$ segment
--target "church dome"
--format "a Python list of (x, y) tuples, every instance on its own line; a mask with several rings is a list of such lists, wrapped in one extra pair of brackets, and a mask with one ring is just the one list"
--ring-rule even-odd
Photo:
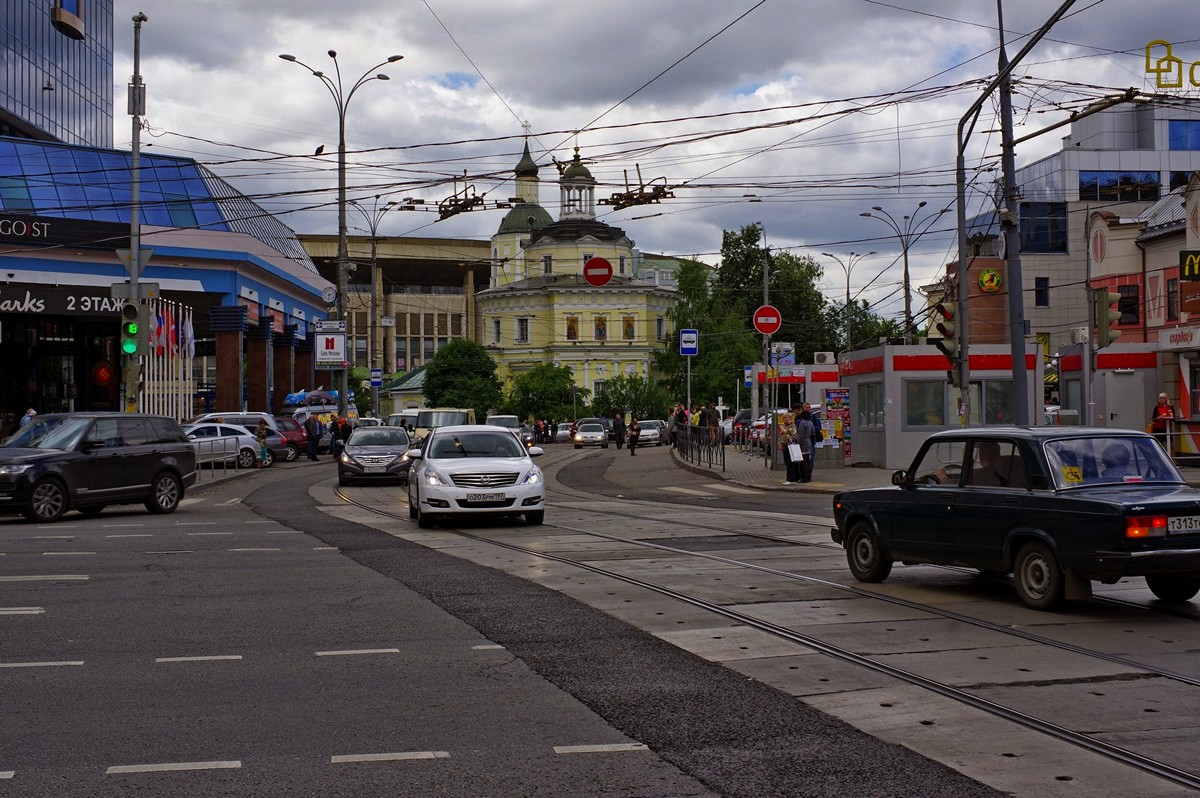
[(531, 157), (527, 140), (524, 146), (524, 150), (521, 158), (514, 171), (516, 177), (537, 177), (538, 173), (538, 166)]
[(580, 159), (579, 153), (577, 151), (572, 161), (563, 172), (561, 180), (582, 180), (593, 181), (594, 179), (590, 172)]
[(543, 228), (553, 223), (553, 219), (548, 212), (539, 205), (532, 203), (519, 203), (509, 210), (501, 222), (497, 231), (498, 234), (513, 233), (529, 233)]

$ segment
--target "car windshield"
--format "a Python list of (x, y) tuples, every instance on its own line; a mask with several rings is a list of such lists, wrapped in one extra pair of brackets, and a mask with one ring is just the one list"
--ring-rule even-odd
[(1185, 481), (1159, 444), (1151, 437), (1110, 436), (1104, 437), (1075, 438), (1051, 441), (1046, 444), (1047, 459), (1057, 486), (1061, 488), (1150, 481), (1181, 483)]
[(601, 433), (605, 431), (601, 425), (597, 423), (579, 424), (578, 430), (582, 433), (586, 432), (589, 433)]
[(486, 419), (486, 425), (516, 429), (522, 428), (517, 416), (493, 416)]
[(91, 424), (91, 419), (67, 416), (36, 418), (24, 427), (4, 445), (9, 448), (25, 448), (70, 450), (76, 448)]
[(421, 411), (417, 418), (417, 426), (423, 429), (428, 429), (437, 427), (464, 424), (468, 423), (467, 413), (460, 411)]
[(376, 426), (378, 427), (359, 428), (353, 431), (347, 442), (348, 446), (378, 446), (407, 447), (409, 440), (405, 431), (397, 427)]
[(493, 433), (489, 432), (446, 434), (439, 436), (433, 441), (429, 451), (428, 457), (435, 459), (476, 458), (518, 458), (527, 456), (524, 447), (519, 440), (508, 431)]

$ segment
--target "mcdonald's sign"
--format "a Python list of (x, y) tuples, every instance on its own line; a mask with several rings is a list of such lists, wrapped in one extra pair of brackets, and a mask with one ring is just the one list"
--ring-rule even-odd
[(1200, 282), (1200, 250), (1180, 250), (1180, 280), (1184, 282)]

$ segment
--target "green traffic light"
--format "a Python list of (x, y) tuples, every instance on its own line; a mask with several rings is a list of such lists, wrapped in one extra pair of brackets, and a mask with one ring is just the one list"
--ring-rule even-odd
[(134, 355), (137, 351), (137, 343), (135, 340), (127, 338), (123, 338), (121, 342), (121, 349), (124, 354), (129, 355)]

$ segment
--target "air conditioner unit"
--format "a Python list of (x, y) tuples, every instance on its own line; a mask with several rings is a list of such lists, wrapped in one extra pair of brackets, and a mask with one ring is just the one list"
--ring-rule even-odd
[(836, 358), (833, 352), (816, 352), (814, 355), (814, 363), (817, 365), (836, 365)]

